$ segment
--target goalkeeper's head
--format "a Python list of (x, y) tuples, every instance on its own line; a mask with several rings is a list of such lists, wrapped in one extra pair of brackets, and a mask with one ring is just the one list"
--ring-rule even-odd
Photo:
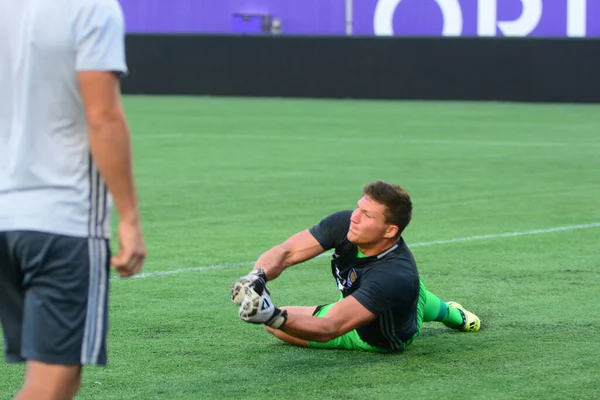
[(347, 236), (349, 241), (360, 246), (377, 245), (383, 242), (396, 242), (410, 222), (412, 217), (412, 203), (409, 195), (401, 186), (379, 180), (364, 185), (362, 198), (357, 202), (357, 207), (352, 214), (350, 227)]

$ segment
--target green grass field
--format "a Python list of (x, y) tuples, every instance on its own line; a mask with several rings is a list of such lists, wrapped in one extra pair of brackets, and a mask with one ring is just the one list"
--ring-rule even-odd
[[(266, 99), (127, 97), (126, 106), (134, 140), (135, 167), (149, 253), (144, 278), (112, 281), (109, 368), (86, 368), (79, 399), (465, 399), (598, 399), (600, 374), (600, 106), (438, 102), (331, 101)], [(475, 334), (456, 333), (437, 323), (427, 323), (420, 337), (403, 354), (385, 355), (295, 348), (277, 341), (260, 327), (241, 322), (228, 296), (229, 284), (250, 270), (252, 262), (264, 251), (334, 211), (354, 207), (364, 184), (378, 178), (403, 185), (414, 199), (414, 219), (404, 235), (412, 249), (427, 287), (445, 300), (459, 301), (482, 318), (483, 330)], [(269, 286), (276, 305), (315, 305), (335, 301), (337, 294), (327, 256), (290, 269)], [(8, 399), (18, 391), (22, 381), (23, 366), (0, 364), (0, 399)], [(153, 274), (162, 271), (176, 271), (167, 275)]]

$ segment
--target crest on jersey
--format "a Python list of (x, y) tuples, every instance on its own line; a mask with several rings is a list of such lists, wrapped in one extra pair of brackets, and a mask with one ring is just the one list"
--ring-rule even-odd
[(357, 274), (355, 269), (353, 267), (348, 274), (347, 281), (347, 283), (346, 283), (349, 288), (354, 284), (357, 279)]

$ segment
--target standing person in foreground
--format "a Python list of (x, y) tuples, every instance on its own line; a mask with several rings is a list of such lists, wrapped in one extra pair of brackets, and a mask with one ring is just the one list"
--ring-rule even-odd
[[(378, 352), (399, 352), (411, 344), (421, 331), (422, 322), (438, 321), (455, 330), (470, 332), (480, 331), (480, 319), (457, 303), (445, 302), (427, 290), (419, 275), (415, 260), (401, 235), (412, 218), (412, 203), (407, 192), (397, 185), (377, 181), (366, 185), (355, 210), (340, 211), (330, 215), (311, 228), (294, 235), (285, 242), (262, 254), (251, 273), (234, 282), (231, 288), (231, 300), (240, 306), (239, 315), (243, 321), (265, 325), (267, 330), (281, 340), (301, 347), (360, 350)], [(307, 307), (294, 306), (277, 308), (271, 300), (265, 283), (276, 278), (288, 267), (308, 260), (330, 249), (335, 249), (331, 263), (332, 272), (341, 293), (339, 301), (327, 305)]]
[[(26, 362), (25, 382), (16, 399), (72, 399), (80, 389), (82, 365), (105, 365), (107, 361), (108, 299), (110, 262), (122, 277), (132, 276), (140, 271), (146, 256), (132, 168), (129, 132), (120, 100), (119, 77), (127, 72), (124, 51), (124, 24), (120, 7), (116, 0), (5, 0), (0, 3), (0, 201), (0, 319), (3, 331), (5, 360), (10, 363)], [(118, 233), (119, 252), (111, 259), (109, 244), (113, 198), (119, 217)]]

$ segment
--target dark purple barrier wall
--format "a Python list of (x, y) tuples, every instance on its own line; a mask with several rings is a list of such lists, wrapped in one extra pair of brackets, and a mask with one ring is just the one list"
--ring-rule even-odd
[(130, 74), (122, 83), (125, 93), (305, 97), (403, 99), (440, 99), (575, 102), (600, 102), (600, 40), (588, 39), (450, 38), (374, 38), (257, 36), (159, 35), (127, 35), (127, 52)]

